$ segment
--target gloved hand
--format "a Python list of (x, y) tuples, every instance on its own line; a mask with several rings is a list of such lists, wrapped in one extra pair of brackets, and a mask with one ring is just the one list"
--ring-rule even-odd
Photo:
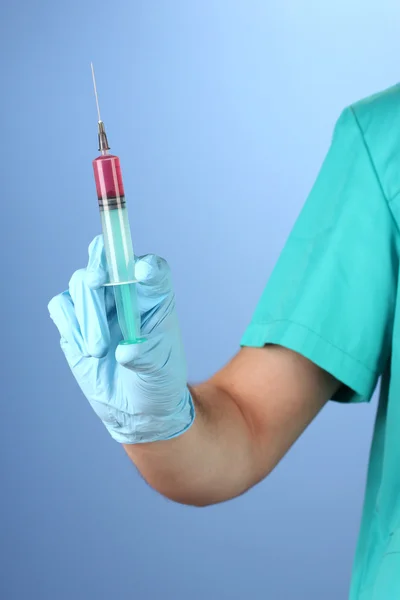
[(72, 276), (68, 290), (52, 299), (48, 306), (50, 314), (58, 329), (61, 337), (61, 346), (70, 367), (81, 389), (113, 438), (120, 443), (133, 444), (167, 439), (179, 435), (188, 429), (194, 420), (195, 412), (191, 396), (187, 384), (185, 359), (175, 307), (175, 299), (171, 284), (170, 270), (165, 260), (153, 255), (147, 255), (137, 260), (135, 270), (138, 281), (138, 302), (142, 320), (142, 335), (148, 339), (145, 343), (134, 345), (119, 345), (122, 336), (117, 319), (113, 288), (103, 286), (108, 279), (103, 237), (98, 235), (90, 245), (88, 268), (76, 271)]

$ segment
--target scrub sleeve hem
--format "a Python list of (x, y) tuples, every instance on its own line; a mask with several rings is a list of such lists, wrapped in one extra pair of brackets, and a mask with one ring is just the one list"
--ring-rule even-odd
[(332, 375), (346, 386), (347, 390), (342, 389), (331, 399), (341, 402), (347, 401), (356, 402), (362, 402), (369, 401), (375, 389), (378, 377), (378, 373), (374, 371), (352, 356), (325, 339), (304, 325), (287, 320), (279, 320), (268, 323), (251, 323), (245, 332), (240, 342), (240, 346), (257, 347), (262, 347), (267, 344), (279, 345), (285, 347), (302, 355)]

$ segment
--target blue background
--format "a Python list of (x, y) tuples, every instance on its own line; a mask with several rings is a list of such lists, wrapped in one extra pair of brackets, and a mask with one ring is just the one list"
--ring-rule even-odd
[(88, 244), (100, 229), (91, 162), (97, 153), (96, 116), (89, 61), (95, 64), (102, 112), (113, 151), (121, 156), (136, 251), (158, 253), (171, 262), (192, 382), (206, 379), (237, 351), (238, 343), (287, 236), (315, 178), (328, 147), (334, 124), (344, 105), (399, 81), (398, 5), (394, 0), (360, 1), (171, 0), (94, 2), (71, 0), (67, 3), (16, 0), (2, 4), (0, 17), (1, 93), (0, 97), (2, 197), (1, 233), (2, 281), (1, 308), (2, 321), (0, 445), (0, 597), (5, 600), (200, 599), (337, 599), (346, 597), (358, 529), (375, 405), (327, 407), (268, 480), (240, 499), (216, 507), (198, 509), (172, 504), (147, 487), (120, 447), (110, 439), (77, 388), (59, 348), (58, 334), (47, 313), (47, 300), (66, 287), (73, 271), (86, 264)]

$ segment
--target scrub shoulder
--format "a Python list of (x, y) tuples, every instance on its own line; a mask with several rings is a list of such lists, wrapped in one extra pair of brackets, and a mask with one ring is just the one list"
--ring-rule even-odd
[(390, 202), (396, 198), (400, 191), (400, 83), (356, 102), (350, 107), (362, 134), (373, 165), (387, 201)]

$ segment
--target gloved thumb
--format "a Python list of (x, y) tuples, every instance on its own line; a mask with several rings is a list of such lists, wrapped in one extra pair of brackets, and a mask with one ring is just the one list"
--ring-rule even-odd
[(154, 334), (142, 343), (134, 344), (119, 344), (116, 349), (115, 356), (118, 363), (129, 370), (144, 374), (152, 372), (155, 367), (154, 359), (158, 356), (157, 349), (162, 340), (163, 336), (162, 334)]

